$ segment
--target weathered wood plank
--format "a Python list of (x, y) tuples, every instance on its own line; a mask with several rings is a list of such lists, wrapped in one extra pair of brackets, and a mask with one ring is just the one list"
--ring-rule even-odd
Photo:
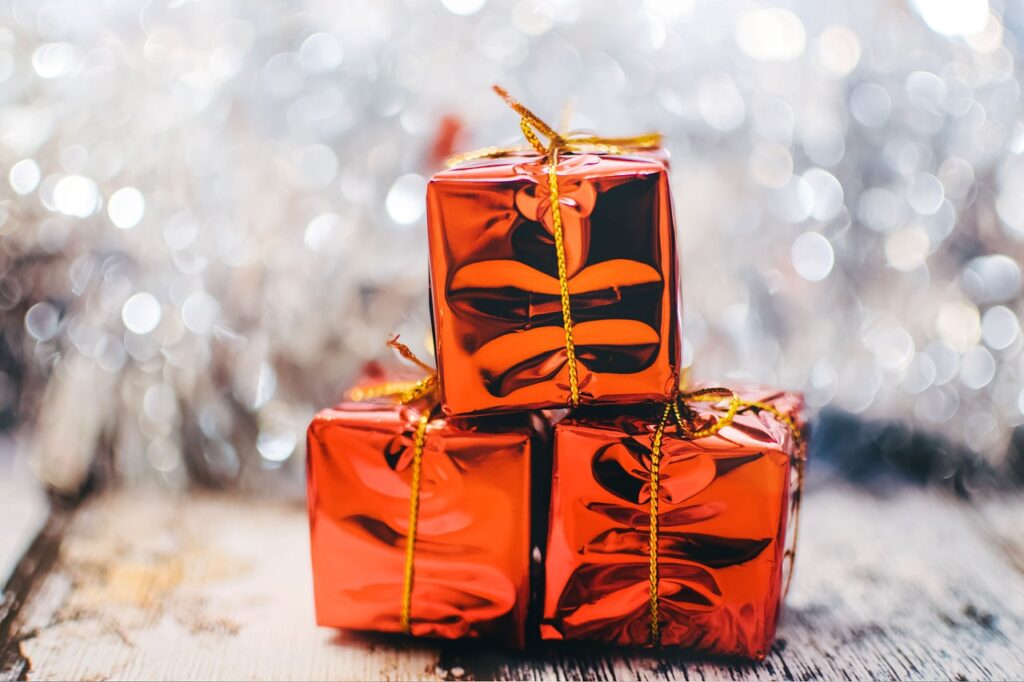
[(16, 440), (7, 436), (0, 436), (0, 586), (6, 584), (19, 560), (45, 523), (48, 515), (48, 506), (45, 496), (32, 473), (22, 459), (17, 456)]
[(486, 679), (846, 679), (963, 678), (1010, 679), (1024, 677), (1024, 573), (1012, 548), (1024, 515), (1024, 496), (972, 507), (943, 496), (905, 488), (884, 499), (849, 489), (825, 489), (807, 497), (796, 581), (774, 653), (761, 665), (692, 659), (676, 652), (632, 652), (582, 646), (550, 646), (524, 657), (477, 645), (428, 643), (321, 630), (314, 626), (304, 508), (237, 497), (198, 496), (170, 498), (127, 491), (92, 501), (76, 516), (66, 536), (56, 568), (40, 583), (16, 623), (22, 653), (31, 665), (28, 679)]
[(1018, 497), (1000, 498), (988, 500), (978, 506), (975, 521), (980, 533), (990, 539), (1020, 573), (1024, 575), (1024, 505)]
[(36, 580), (52, 563), (56, 555), (56, 544), (53, 536), (59, 532), (61, 518), (51, 517), (48, 503), (40, 485), (22, 457), (18, 456), (15, 439), (0, 435), (0, 679), (7, 669), (15, 673), (24, 666), (16, 646), (7, 645), (24, 596), (30, 592)]
[(567, 655), (552, 649), (530, 659), (503, 662), (485, 653), (465, 652), (453, 659), (456, 664), (494, 676), (528, 679), (656, 679), (660, 678), (715, 679), (1017, 679), (1024, 675), (1024, 574), (992, 541), (991, 530), (1000, 524), (1019, 533), (1024, 522), (1024, 498), (992, 502), (982, 506), (988, 516), (982, 529), (974, 508), (952, 499), (906, 488), (887, 500), (848, 490), (827, 490), (807, 498), (798, 573), (773, 654), (760, 666), (696, 660), (674, 652), (640, 653), (572, 651)]

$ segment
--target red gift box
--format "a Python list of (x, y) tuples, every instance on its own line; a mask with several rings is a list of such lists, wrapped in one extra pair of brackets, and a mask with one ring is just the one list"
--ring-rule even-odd
[[(802, 398), (796, 394), (749, 387), (739, 392), (732, 415), (733, 400), (719, 391), (701, 395), (716, 404), (687, 401), (679, 422), (661, 407), (635, 407), (627, 411), (596, 411), (568, 418), (555, 427), (552, 495), (546, 569), (547, 584), (541, 636), (546, 639), (586, 639), (622, 645), (673, 645), (709, 653), (764, 658), (773, 640), (781, 600), (784, 566), (793, 559), (787, 551), (787, 528), (803, 469)], [(656, 467), (654, 442), (660, 440)]]
[[(559, 137), (551, 143), (563, 151), (509, 151), (503, 156), (471, 160), (434, 175), (428, 186), (428, 221), (434, 330), (443, 405), (450, 415), (668, 399), (676, 386), (680, 339), (678, 278), (671, 202), (665, 154), (648, 146), (599, 144), (600, 138)], [(539, 131), (544, 124), (534, 118), (529, 120)]]
[[(524, 645), (530, 599), (531, 512), (531, 463), (544, 453), (536, 444), (542, 430), (527, 418), (488, 421), (431, 419), (425, 424), (418, 487), (414, 481), (414, 459), (423, 402), (412, 407), (381, 399), (345, 403), (318, 413), (308, 430), (308, 500), (316, 613), (319, 625), (447, 638), (490, 637), (520, 648)], [(413, 553), (408, 553), (411, 501), (418, 488)], [(407, 622), (403, 620), (403, 602), (406, 598), (406, 571), (410, 570)]]

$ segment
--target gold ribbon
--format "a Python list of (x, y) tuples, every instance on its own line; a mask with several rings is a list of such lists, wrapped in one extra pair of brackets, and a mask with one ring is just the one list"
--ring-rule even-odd
[(410, 503), (406, 551), (403, 575), (403, 586), (400, 616), (400, 625), (403, 631), (411, 634), (411, 602), (414, 572), (414, 548), (418, 522), (421, 469), (427, 427), (430, 420), (431, 410), (427, 410), (419, 418), (414, 438), (414, 454), (412, 468)]
[[(793, 573), (805, 458), (805, 446), (799, 429), (791, 416), (782, 412), (769, 403), (741, 399), (731, 390), (717, 387), (702, 389), (680, 395), (666, 403), (652, 439), (650, 482), (649, 523), (649, 602), (651, 642), (655, 646), (660, 646), (659, 566), (658, 562), (660, 466), (664, 433), (670, 417), (674, 417), (683, 438), (690, 440), (696, 440), (714, 435), (731, 424), (741, 408), (753, 408), (769, 412), (792, 431), (797, 447), (797, 487), (794, 499), (794, 545), (783, 555), (791, 557), (784, 594), (788, 592)], [(728, 407), (723, 415), (717, 417), (713, 423), (701, 429), (691, 430), (687, 424), (694, 415), (685, 403), (720, 403), (729, 400)], [(678, 405), (683, 401), (683, 411)]]
[[(619, 154), (660, 148), (662, 136), (657, 132), (637, 136), (613, 138), (597, 136), (581, 132), (560, 134), (502, 88), (494, 84), (493, 89), (520, 117), (520, 128), (529, 146), (518, 145), (498, 147), (492, 146), (448, 158), (448, 166), (472, 160), (517, 155), (532, 151), (547, 159), (553, 237), (555, 243), (570, 391), (569, 406), (578, 407), (580, 402), (578, 371), (573, 331), (558, 180), (556, 167), (559, 153)], [(541, 137), (548, 139), (546, 146)]]
[(358, 401), (387, 397), (395, 398), (398, 404), (405, 405), (425, 398), (428, 402), (417, 422), (413, 441), (414, 445), (411, 475), (411, 486), (408, 527), (403, 574), (403, 584), (399, 619), (402, 632), (411, 633), (411, 603), (414, 575), (414, 550), (418, 524), (422, 461), (428, 425), (438, 404), (438, 379), (435, 370), (420, 360), (406, 345), (399, 342), (397, 336), (387, 342), (399, 355), (429, 373), (423, 379), (412, 381), (399, 381), (383, 382), (364, 387), (357, 387), (349, 391), (349, 398)]

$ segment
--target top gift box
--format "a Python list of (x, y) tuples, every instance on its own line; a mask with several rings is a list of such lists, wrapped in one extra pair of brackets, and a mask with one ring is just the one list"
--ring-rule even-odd
[(462, 415), (505, 411), (666, 400), (677, 386), (677, 362), (680, 352), (678, 272), (666, 158), (656, 136), (615, 139), (576, 134), (561, 136), (498, 88), (520, 116), (529, 147), (484, 149), (432, 178), (427, 189), (433, 323), (443, 406), (449, 414)]

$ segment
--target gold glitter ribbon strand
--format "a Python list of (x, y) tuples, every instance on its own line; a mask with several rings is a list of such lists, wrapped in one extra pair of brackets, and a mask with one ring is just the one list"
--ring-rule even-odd
[[(805, 446), (800, 431), (792, 417), (766, 402), (743, 400), (734, 392), (728, 389), (715, 387), (702, 389), (681, 395), (666, 403), (652, 439), (650, 475), (649, 530), (649, 603), (651, 643), (655, 646), (660, 646), (660, 613), (658, 548), (659, 544), (659, 511), (660, 469), (664, 434), (670, 415), (674, 418), (680, 430), (681, 437), (691, 441), (715, 435), (732, 423), (741, 409), (756, 409), (766, 411), (788, 427), (793, 435), (798, 451), (796, 462), (797, 470), (797, 488), (794, 505), (794, 528), (797, 529), (802, 490), (805, 455)], [(728, 406), (722, 415), (717, 415), (711, 424), (696, 430), (691, 430), (688, 423), (695, 415), (686, 403), (707, 403), (716, 404), (728, 401)], [(791, 558), (785, 589), (787, 593), (792, 579), (797, 537), (795, 529), (793, 546), (787, 553)]]
[(405, 560), (403, 574), (403, 585), (400, 618), (401, 629), (406, 633), (411, 634), (411, 604), (414, 574), (414, 549), (417, 531), (419, 511), (420, 483), (421, 477), (422, 459), (426, 438), (426, 434), (432, 410), (427, 409), (419, 418), (414, 438), (414, 449), (413, 456), (409, 515)]
[(398, 341), (398, 335), (387, 341), (387, 345), (395, 351), (398, 355), (414, 364), (426, 372), (426, 376), (418, 380), (386, 381), (352, 388), (347, 393), (348, 399), (358, 402), (382, 398), (394, 398), (399, 404), (406, 405), (421, 399), (430, 399), (435, 405), (438, 400), (437, 391), (439, 384), (438, 377), (435, 369), (419, 359), (408, 346)]
[(653, 645), (658, 646), (660, 642), (659, 601), (659, 563), (658, 556), (659, 534), (659, 504), (661, 447), (665, 429), (675, 401), (666, 404), (653, 436), (652, 443), (650, 473), (649, 528), (649, 594), (650, 630)]
[[(653, 133), (632, 137), (610, 138), (583, 133), (560, 134), (502, 88), (496, 85), (492, 88), (520, 117), (520, 128), (529, 146), (488, 147), (449, 158), (448, 165), (452, 166), (466, 161), (522, 154), (532, 150), (547, 160), (548, 185), (552, 219), (552, 228), (555, 245), (570, 393), (569, 404), (572, 408), (580, 405), (579, 383), (566, 259), (557, 170), (558, 157), (561, 152), (572, 153), (618, 154), (634, 151), (654, 149), (661, 147), (661, 134)], [(545, 146), (542, 137), (549, 141)]]
[(422, 461), (425, 448), (428, 427), (438, 403), (438, 378), (434, 369), (419, 359), (407, 345), (400, 343), (397, 336), (388, 341), (388, 346), (395, 350), (399, 355), (427, 372), (427, 376), (420, 380), (385, 382), (364, 387), (358, 387), (349, 392), (350, 399), (357, 401), (386, 397), (394, 398), (398, 404), (405, 405), (424, 399), (428, 401), (417, 421), (413, 442), (413, 457), (411, 467), (410, 498), (407, 537), (403, 573), (403, 581), (399, 619), (401, 630), (411, 635), (411, 608), (414, 579), (414, 564), (415, 544), (418, 526), (421, 483)]
[(560, 300), (563, 318), (563, 325), (570, 389), (570, 406), (579, 407), (579, 385), (573, 326), (565, 251), (558, 182), (556, 170), (558, 150), (553, 147), (549, 157), (548, 173), (553, 229), (556, 251), (557, 267), (560, 290)]

